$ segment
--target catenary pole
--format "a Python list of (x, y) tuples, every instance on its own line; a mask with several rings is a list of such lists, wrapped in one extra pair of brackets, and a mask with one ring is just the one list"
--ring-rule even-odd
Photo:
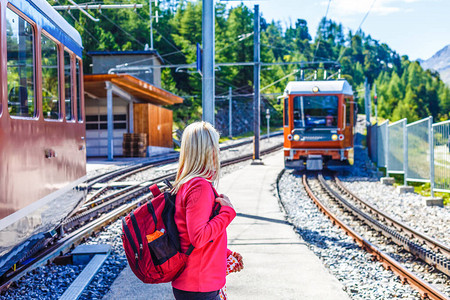
[(215, 37), (214, 24), (215, 26), (214, 17), (214, 0), (203, 0), (202, 9), (202, 39), (203, 43), (202, 86), (202, 105), (203, 111), (202, 120), (209, 122), (214, 126), (214, 114), (215, 84), (214, 71), (215, 67), (214, 56), (214, 46)]
[(260, 71), (261, 67), (260, 62), (260, 22), (259, 5), (255, 5), (254, 8), (254, 101), (253, 105), (254, 115), (254, 147), (253, 160), (260, 160), (260, 97)]
[(232, 138), (232, 87), (229, 87), (229, 137)]
[(153, 50), (153, 28), (152, 23), (153, 19), (152, 10), (152, 4), (153, 0), (149, 0), (149, 8), (150, 24), (150, 49)]

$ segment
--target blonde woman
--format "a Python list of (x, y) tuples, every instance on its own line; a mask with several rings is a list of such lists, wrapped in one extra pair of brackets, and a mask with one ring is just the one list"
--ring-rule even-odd
[[(211, 184), (219, 181), (220, 172), (219, 149), (219, 135), (212, 125), (206, 122), (196, 122), (186, 127), (183, 134), (178, 169), (174, 186), (173, 193), (177, 193), (174, 218), (179, 231), (181, 248), (182, 252), (186, 252), (191, 244), (195, 247), (188, 259), (185, 269), (172, 283), (175, 300), (213, 300), (220, 299), (219, 290), (224, 287), (227, 265), (227, 256), (232, 255), (242, 262), (242, 257), (238, 253), (234, 253), (227, 249), (227, 239), (226, 228), (237, 215), (228, 197), (222, 194), (216, 198), (217, 193)], [(217, 214), (213, 215), (213, 208), (216, 202), (220, 204), (220, 209)], [(243, 267), (241, 262), (236, 271), (240, 271)]]

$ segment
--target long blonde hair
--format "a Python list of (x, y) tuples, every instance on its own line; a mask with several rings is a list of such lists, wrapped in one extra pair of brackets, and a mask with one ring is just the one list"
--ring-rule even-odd
[(200, 177), (204, 178), (210, 182), (218, 182), (220, 170), (219, 151), (219, 139), (220, 135), (210, 123), (202, 121), (193, 123), (186, 127), (183, 133), (177, 174), (172, 193), (177, 193), (181, 186), (183, 184), (195, 177)]

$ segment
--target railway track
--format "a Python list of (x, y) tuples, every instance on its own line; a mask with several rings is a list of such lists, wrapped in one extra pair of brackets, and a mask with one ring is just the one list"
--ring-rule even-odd
[[(112, 179), (116, 181), (120, 181), (137, 173), (145, 171), (155, 167), (178, 161), (178, 154), (174, 154), (160, 160), (143, 163), (136, 164), (122, 168), (109, 172), (95, 176), (91, 178), (85, 183), (86, 189), (88, 192), (91, 191), (96, 184), (106, 183)], [(227, 145), (220, 146), (220, 151), (224, 151), (237, 148), (243, 146), (253, 143), (253, 139), (247, 138), (242, 141), (235, 143)], [(97, 191), (88, 197), (85, 203), (93, 202), (111, 189), (110, 184), (101, 188)], [(270, 136), (265, 135), (261, 137), (261, 141), (267, 139), (271, 137), (279, 136), (284, 133), (280, 131), (271, 134)]]
[[(357, 197), (345, 188), (339, 180), (335, 179), (336, 185), (340, 191), (357, 202), (364, 208), (360, 208), (346, 200), (344, 196), (332, 189), (320, 173), (318, 179), (323, 190), (347, 212), (350, 212), (367, 225), (386, 236), (392, 241), (400, 245), (405, 250), (407, 250), (443, 273), (448, 274), (450, 263), (448, 259), (443, 253), (447, 253), (448, 247), (394, 220)], [(370, 242), (349, 225), (345, 222), (316, 195), (310, 185), (308, 177), (305, 173), (303, 176), (303, 184), (309, 196), (320, 210), (336, 225), (341, 228), (362, 248), (368, 252), (375, 258), (379, 260), (386, 268), (391, 270), (401, 278), (402, 282), (408, 283), (417, 290), (423, 298), (436, 299), (450, 299), (435, 287), (419, 277), (374, 244)], [(422, 243), (428, 246), (433, 247), (434, 251), (422, 247)], [(366, 213), (364, 209), (370, 211)]]
[[(10, 284), (26, 274), (26, 273), (39, 266), (51, 262), (55, 257), (64, 255), (85, 239), (134, 209), (139, 205), (146, 202), (152, 198), (151, 194), (148, 189), (149, 185), (162, 183), (165, 180), (171, 180), (175, 178), (177, 172), (171, 172), (150, 180), (131, 185), (124, 189), (110, 195), (100, 198), (92, 199), (84, 206), (63, 223), (55, 235), (48, 240), (48, 246), (44, 249), (27, 258), (24, 262), (13, 270), (3, 275), (0, 281), (0, 291), (7, 289)], [(222, 161), (221, 166), (228, 166), (251, 159), (253, 154), (247, 154), (235, 158)], [(148, 169), (147, 166), (138, 166), (140, 167), (127, 169), (130, 172), (113, 172), (119, 179), (130, 174), (135, 174), (137, 170), (143, 168)], [(283, 144), (278, 144), (261, 151), (261, 155), (265, 155), (276, 151), (282, 148)], [(109, 179), (100, 179), (103, 180), (110, 180), (115, 177), (108, 174)]]

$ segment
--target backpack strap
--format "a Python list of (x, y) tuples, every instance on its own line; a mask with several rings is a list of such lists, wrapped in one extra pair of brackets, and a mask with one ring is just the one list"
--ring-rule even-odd
[(138, 267), (138, 258), (139, 260), (138, 252), (137, 248), (132, 237), (131, 232), (128, 227), (125, 221), (125, 218), (122, 218), (122, 224), (124, 233), (132, 248), (135, 255), (136, 267), (137, 269)]
[(155, 183), (153, 186), (152, 184), (149, 188), (154, 197), (156, 197), (161, 194), (161, 192), (157, 185)]
[(143, 249), (143, 245), (141, 233), (135, 216), (133, 212), (132, 213), (131, 211), (130, 216), (132, 223), (132, 225), (134, 229), (139, 245), (139, 256), (142, 256)]
[(188, 249), (185, 254), (189, 256), (195, 248), (191, 243)]
[(157, 224), (157, 219), (154, 208), (153, 203), (152, 205), (151, 201), (148, 201), (147, 204), (147, 208), (149, 212), (152, 216), (155, 226), (155, 230), (156, 230)]

